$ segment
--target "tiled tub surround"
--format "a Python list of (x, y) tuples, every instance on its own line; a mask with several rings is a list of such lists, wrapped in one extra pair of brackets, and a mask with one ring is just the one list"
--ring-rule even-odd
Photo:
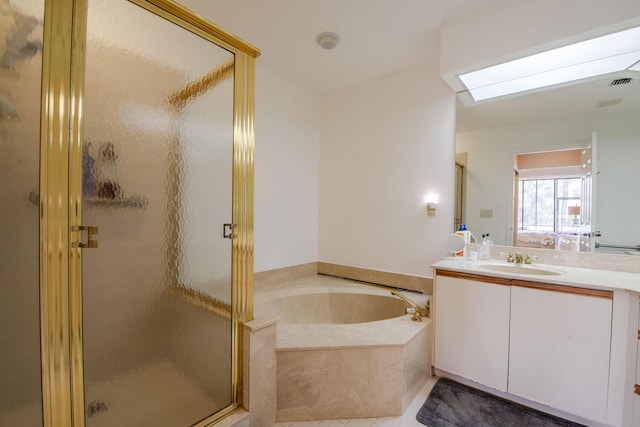
[[(277, 422), (397, 416), (401, 415), (430, 377), (431, 320), (426, 318), (421, 322), (411, 321), (411, 315), (404, 314), (404, 302), (390, 295), (389, 289), (326, 276), (312, 276), (287, 283), (285, 287), (256, 288), (255, 301), (255, 314), (262, 317), (277, 316), (279, 309), (284, 317), (277, 324), (276, 344), (277, 376)], [(417, 303), (424, 304), (427, 297), (419, 294), (405, 293)], [(337, 321), (357, 323), (328, 323)]]

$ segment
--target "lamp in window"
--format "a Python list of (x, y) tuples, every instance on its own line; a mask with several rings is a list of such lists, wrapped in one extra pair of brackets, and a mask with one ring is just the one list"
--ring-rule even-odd
[(568, 209), (568, 215), (573, 218), (572, 219), (573, 224), (576, 226), (578, 225), (578, 219), (580, 215), (580, 206), (569, 206)]

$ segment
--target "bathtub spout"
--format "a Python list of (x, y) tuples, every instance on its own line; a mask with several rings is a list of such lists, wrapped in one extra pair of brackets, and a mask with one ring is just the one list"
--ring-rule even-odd
[(422, 321), (422, 317), (429, 317), (428, 303), (427, 304), (427, 308), (420, 307), (415, 303), (403, 295), (396, 291), (391, 291), (391, 294), (398, 297), (415, 309), (412, 319), (414, 321)]

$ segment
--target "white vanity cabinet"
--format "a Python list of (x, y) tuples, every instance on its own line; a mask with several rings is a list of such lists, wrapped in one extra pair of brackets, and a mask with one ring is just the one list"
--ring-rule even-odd
[(509, 280), (467, 275), (445, 271), (438, 271), (434, 292), (435, 305), (434, 310), (435, 325), (434, 366), (438, 369), (459, 375), (501, 391), (507, 391), (508, 360), (509, 354), (509, 326), (510, 294)]
[(609, 291), (485, 276), (445, 270), (436, 270), (434, 293), (434, 367), (438, 370), (450, 373), (498, 390), (603, 424), (608, 424), (608, 400), (610, 396), (610, 380), (613, 302), (613, 292)]
[(548, 285), (512, 280), (511, 301), (508, 392), (574, 414), (602, 423), (606, 423), (610, 354), (613, 292)]

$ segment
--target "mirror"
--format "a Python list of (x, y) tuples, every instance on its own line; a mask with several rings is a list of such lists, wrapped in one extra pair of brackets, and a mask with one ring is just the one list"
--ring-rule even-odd
[[(458, 93), (456, 136), (456, 163), (462, 166), (461, 217), (455, 220), (466, 224), (476, 237), (488, 232), (496, 244), (514, 246), (513, 229), (518, 217), (514, 214), (514, 155), (522, 153), (545, 152), (587, 147), (597, 139), (595, 158), (595, 179), (592, 218), (593, 229), (600, 232), (601, 236), (595, 238), (595, 251), (633, 255), (640, 254), (640, 250), (634, 248), (640, 244), (640, 195), (636, 189), (640, 181), (640, 71), (623, 71), (576, 84), (467, 106), (468, 93)], [(559, 244), (544, 247), (564, 250)]]

